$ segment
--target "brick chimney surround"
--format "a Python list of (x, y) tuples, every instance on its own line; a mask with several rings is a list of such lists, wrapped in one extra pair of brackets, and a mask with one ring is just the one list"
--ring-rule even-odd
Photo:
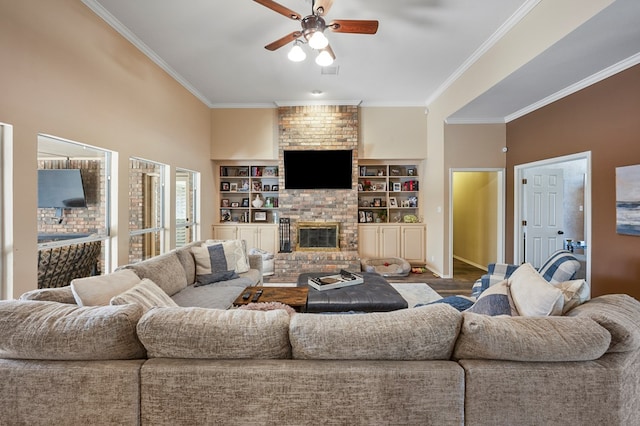
[[(352, 188), (343, 190), (288, 190), (284, 184), (284, 173), (280, 173), (279, 209), (281, 218), (289, 218), (291, 222), (291, 247), (296, 247), (297, 224), (339, 222), (339, 251), (317, 250), (294, 251), (290, 253), (275, 253), (275, 275), (272, 281), (295, 281), (301, 272), (335, 272), (341, 269), (360, 270), (360, 262), (358, 251), (357, 192), (359, 111), (356, 105), (336, 105), (332, 106), (295, 106), (278, 108), (279, 143), (278, 156), (279, 169), (284, 171), (283, 151), (288, 150), (351, 150), (353, 154), (352, 175)], [(309, 164), (309, 173), (324, 174), (331, 173), (331, 164)]]

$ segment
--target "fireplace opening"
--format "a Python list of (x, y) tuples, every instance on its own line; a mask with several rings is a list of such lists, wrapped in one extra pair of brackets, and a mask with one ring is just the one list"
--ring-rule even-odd
[(296, 249), (302, 251), (339, 251), (339, 222), (303, 222), (298, 224), (297, 229), (297, 244)]

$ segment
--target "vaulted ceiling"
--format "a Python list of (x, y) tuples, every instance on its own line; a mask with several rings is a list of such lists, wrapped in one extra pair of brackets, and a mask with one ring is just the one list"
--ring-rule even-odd
[[(326, 32), (337, 60), (325, 68), (315, 65), (313, 51), (306, 46), (307, 60), (296, 64), (286, 59), (291, 43), (272, 52), (264, 46), (300, 28), (300, 23), (275, 12), (252, 0), (213, 1), (209, 0), (82, 0), (92, 9), (210, 107), (254, 107), (278, 104), (346, 103), (355, 102), (365, 106), (427, 106), (436, 94), (485, 47), (535, 7), (539, 0), (335, 0), (325, 17), (328, 23), (336, 19), (379, 20), (379, 29), (375, 35)], [(640, 0), (615, 0), (613, 4), (450, 117), (449, 122), (505, 122), (616, 72), (640, 62)], [(279, 4), (304, 16), (312, 12), (312, 0), (279, 0)]]

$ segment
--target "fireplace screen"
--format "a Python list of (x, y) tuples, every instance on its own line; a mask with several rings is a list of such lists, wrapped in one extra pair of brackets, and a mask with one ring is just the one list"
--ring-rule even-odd
[(339, 223), (335, 222), (304, 222), (297, 225), (297, 250), (306, 251), (339, 251)]

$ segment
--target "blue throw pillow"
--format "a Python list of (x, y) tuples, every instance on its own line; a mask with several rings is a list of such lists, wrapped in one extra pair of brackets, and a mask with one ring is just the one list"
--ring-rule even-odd
[(429, 305), (438, 303), (442, 303), (450, 305), (456, 309), (461, 312), (471, 307), (474, 303), (473, 301), (461, 296), (448, 296), (441, 299), (425, 304), (416, 305), (416, 307), (419, 306)]
[(193, 287), (197, 287), (223, 281), (239, 278), (239, 275), (233, 270), (223, 271), (215, 272), (208, 274), (197, 275), (196, 280), (197, 280)]

